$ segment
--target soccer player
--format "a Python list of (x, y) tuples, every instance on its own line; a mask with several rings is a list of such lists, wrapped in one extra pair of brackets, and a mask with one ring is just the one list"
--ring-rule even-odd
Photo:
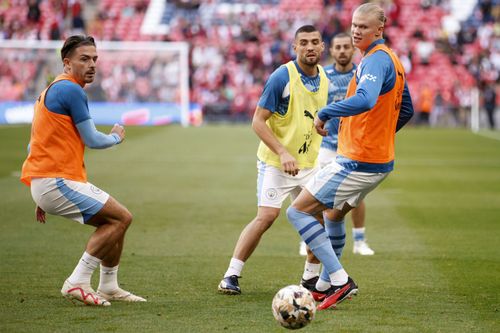
[[(406, 83), (404, 69), (398, 57), (384, 44), (383, 33), (386, 18), (382, 8), (372, 3), (360, 5), (353, 13), (351, 30), (354, 46), (360, 50), (363, 57), (354, 77), (349, 84), (345, 100), (329, 104), (319, 112), (315, 119), (315, 127), (320, 134), (326, 135), (325, 122), (334, 117), (341, 117), (339, 130), (337, 156), (336, 161), (327, 165), (316, 174), (287, 210), (288, 219), (323, 265), (322, 272), (312, 296), (320, 302), (318, 309), (322, 310), (334, 306), (359, 291), (358, 287), (341, 265), (332, 245), (339, 234), (338, 223), (343, 223), (344, 217), (352, 208), (358, 206), (361, 200), (384, 180), (393, 169), (394, 163), (394, 144), (396, 131), (406, 124), (413, 114), (413, 108), (410, 94)], [(324, 228), (313, 215), (326, 209), (333, 209), (332, 220), (326, 219)]]
[[(330, 81), (328, 99), (328, 104), (344, 100), (348, 85), (356, 70), (356, 66), (352, 61), (355, 50), (350, 35), (343, 33), (339, 33), (332, 38), (329, 51), (335, 63), (324, 67), (326, 73)], [(353, 253), (363, 255), (372, 255), (375, 253), (368, 245), (365, 238), (365, 204), (362, 200), (357, 207), (353, 208), (351, 215), (353, 226), (352, 232), (353, 240)], [(318, 161), (321, 168), (324, 167), (336, 158), (339, 118), (333, 118), (325, 123), (325, 129), (329, 132), (323, 139), (318, 156)], [(346, 241), (345, 237), (337, 240), (336, 248), (340, 254)], [(331, 210), (324, 211), (324, 217), (331, 218)], [(345, 235), (345, 229), (344, 224), (338, 224), (339, 228), (343, 229)], [(301, 241), (301, 249), (305, 248), (305, 242)], [(308, 254), (301, 250), (302, 255)]]
[(296, 31), (293, 43), (296, 59), (281, 66), (273, 72), (267, 81), (253, 118), (252, 127), (261, 140), (257, 154), (257, 167), (258, 171), (257, 192), (258, 206), (257, 215), (241, 232), (227, 270), (218, 287), (219, 292), (233, 295), (242, 293), (238, 281), (244, 264), (256, 248), (262, 236), (278, 217), (283, 203), (288, 196), (295, 198), (306, 183), (317, 170), (316, 165), (317, 156), (321, 142), (321, 136), (315, 131), (313, 122), (315, 114), (326, 104), (328, 92), (328, 79), (319, 63), (324, 47), (321, 35), (312, 25), (304, 25)]
[[(87, 97), (83, 89), (85, 85), (93, 82), (96, 72), (97, 51), (94, 39), (89, 36), (71, 36), (65, 42), (61, 50), (61, 56), (64, 70), (40, 95), (36, 102), (28, 156), (22, 167), (21, 181), (31, 187), (31, 193), (36, 205), (36, 219), (41, 223), (46, 223), (46, 213), (61, 216), (96, 228), (86, 245), (86, 249), (74, 270), (64, 283), (61, 291), (62, 295), (72, 300), (76, 300), (88, 305), (109, 306), (111, 301), (142, 302), (146, 300), (120, 288), (117, 280), (118, 268), (126, 231), (132, 221), (132, 215), (125, 207), (107, 193), (88, 182), (84, 162), (84, 146), (99, 149), (110, 147), (121, 143), (125, 137), (125, 131), (122, 126), (115, 124), (109, 135), (97, 131), (88, 109)], [(91, 287), (91, 277), (94, 271), (100, 264), (100, 280), (97, 292)]]

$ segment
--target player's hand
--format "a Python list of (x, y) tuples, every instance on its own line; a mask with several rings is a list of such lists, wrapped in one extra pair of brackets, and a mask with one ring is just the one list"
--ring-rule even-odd
[(326, 136), (328, 133), (328, 131), (324, 128), (325, 122), (321, 120), (317, 115), (314, 120), (314, 125), (315, 127), (317, 132), (322, 136)]
[(298, 165), (297, 167), (297, 162), (293, 156), (289, 153), (287, 151), (280, 154), (280, 159), (282, 167), (285, 173), (295, 176), (298, 174), (299, 170)]
[(114, 133), (118, 134), (121, 139), (120, 143), (121, 142), (125, 139), (125, 131), (124, 127), (118, 124), (114, 124), (113, 128), (111, 130), (110, 134), (113, 133)]
[(37, 205), (35, 211), (36, 219), (37, 221), (43, 224), (46, 222), (46, 215), (45, 211), (38, 206)]

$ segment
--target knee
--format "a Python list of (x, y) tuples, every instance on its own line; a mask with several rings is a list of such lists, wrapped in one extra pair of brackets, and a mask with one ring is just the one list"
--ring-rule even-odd
[(126, 228), (128, 228), (132, 222), (133, 218), (133, 217), (130, 211), (127, 210), (129, 209), (125, 209), (123, 214), (122, 221), (122, 222)]
[(255, 218), (254, 223), (263, 231), (265, 231), (271, 227), (274, 222), (277, 218), (279, 214), (280, 213), (276, 214), (270, 213), (272, 214), (260, 214)]
[(114, 223), (116, 227), (120, 229), (124, 232), (126, 231), (132, 222), (133, 217), (129, 210), (125, 208), (121, 210)]
[(326, 210), (323, 212), (323, 216), (326, 220), (330, 221), (334, 221), (337, 217), (338, 220), (339, 216), (338, 214), (335, 214), (335, 209), (328, 209), (330, 210)]

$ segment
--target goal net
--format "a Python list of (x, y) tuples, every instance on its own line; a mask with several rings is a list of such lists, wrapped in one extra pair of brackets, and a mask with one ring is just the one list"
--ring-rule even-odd
[[(84, 87), (89, 99), (89, 109), (96, 124), (105, 125), (120, 123), (126, 125), (161, 125), (178, 122), (184, 126), (201, 124), (201, 108), (189, 102), (188, 44), (180, 42), (102, 42), (96, 41), (98, 53), (97, 72), (94, 82)], [(0, 83), (2, 87), (0, 94), (0, 123), (17, 123), (30, 122), (32, 118), (33, 104), (38, 95), (63, 69), (60, 57), (60, 49), (63, 45), (63, 41), (45, 41), (8, 40), (0, 42)]]

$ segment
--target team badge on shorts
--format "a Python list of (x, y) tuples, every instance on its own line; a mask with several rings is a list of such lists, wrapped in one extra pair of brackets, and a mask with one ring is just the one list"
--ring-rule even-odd
[(90, 188), (91, 191), (96, 194), (101, 194), (103, 191), (95, 186), (93, 185), (91, 185)]
[(277, 193), (276, 189), (270, 188), (272, 189), (268, 189), (265, 194), (267, 199), (272, 200), (276, 199), (277, 195)]

